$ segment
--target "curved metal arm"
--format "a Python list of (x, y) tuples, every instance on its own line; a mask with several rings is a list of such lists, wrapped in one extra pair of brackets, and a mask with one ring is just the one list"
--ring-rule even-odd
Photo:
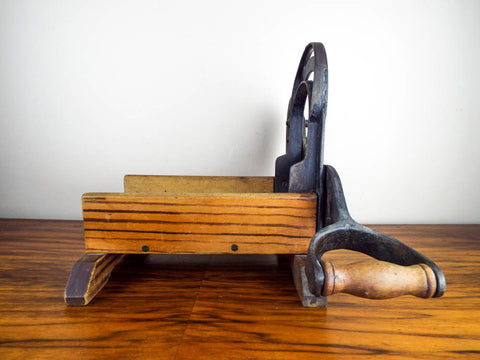
[(444, 275), (435, 263), (423, 255), (399, 241), (389, 236), (359, 224), (350, 217), (346, 204), (340, 179), (334, 168), (330, 166), (325, 166), (325, 179), (326, 191), (325, 218), (324, 222), (326, 226), (316, 233), (311, 241), (306, 262), (306, 270), (310, 291), (317, 296), (321, 296), (324, 283), (324, 270), (321, 264), (321, 258), (325, 252), (337, 249), (347, 249), (361, 252), (380, 260), (406, 266), (417, 264), (426, 264), (434, 271), (437, 287), (433, 297), (438, 297), (443, 295), (446, 285)]

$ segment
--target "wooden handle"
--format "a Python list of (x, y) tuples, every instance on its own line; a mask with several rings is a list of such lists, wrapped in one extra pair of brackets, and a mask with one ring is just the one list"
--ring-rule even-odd
[(328, 296), (337, 293), (348, 293), (356, 296), (373, 299), (386, 299), (406, 295), (413, 295), (418, 297), (427, 298), (432, 297), (436, 289), (436, 279), (433, 270), (425, 264), (420, 264), (408, 266), (402, 266), (382, 261), (374, 260), (368, 260), (341, 266), (328, 261), (322, 261), (325, 277), (324, 286), (322, 296)]

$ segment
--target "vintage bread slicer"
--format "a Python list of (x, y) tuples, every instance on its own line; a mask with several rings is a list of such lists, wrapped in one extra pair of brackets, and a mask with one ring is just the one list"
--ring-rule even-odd
[[(305, 48), (295, 79), (288, 110), (287, 123), (286, 154), (276, 160), (275, 177), (200, 177), (178, 176), (125, 176), (125, 193), (88, 193), (82, 196), (86, 253), (73, 267), (65, 291), (65, 300), (68, 305), (79, 306), (87, 305), (104, 286), (116, 264), (127, 254), (290, 254), (295, 284), (303, 306), (326, 307), (326, 296), (341, 292), (369, 298), (389, 298), (407, 294), (425, 298), (441, 296), (445, 290), (445, 278), (434, 262), (396, 239), (356, 223), (349, 215), (339, 177), (334, 168), (323, 164), (324, 127), (327, 105), (327, 61), (324, 46), (320, 43), (311, 43)], [(348, 249), (366, 254), (376, 259), (342, 266), (322, 259), (323, 253), (337, 249)], [(303, 115), (308, 105), (308, 116)]]

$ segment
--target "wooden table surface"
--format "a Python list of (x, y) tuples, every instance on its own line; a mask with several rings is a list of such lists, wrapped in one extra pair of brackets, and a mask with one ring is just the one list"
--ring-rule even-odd
[[(480, 358), (480, 226), (372, 226), (416, 248), (437, 263), (446, 275), (447, 291), (443, 298), (427, 300), (408, 296), (390, 300), (369, 300), (341, 294), (330, 297), (328, 308), (302, 308), (298, 299), (289, 267), (272, 255), (181, 256), (155, 255), (131, 255), (116, 267), (109, 282), (88, 307), (66, 307), (63, 301), (63, 291), (72, 265), (84, 252), (82, 221), (0, 220), (0, 359), (235, 359), (363, 359), (380, 358), (403, 359)], [(348, 258), (350, 254), (341, 253), (340, 257)]]

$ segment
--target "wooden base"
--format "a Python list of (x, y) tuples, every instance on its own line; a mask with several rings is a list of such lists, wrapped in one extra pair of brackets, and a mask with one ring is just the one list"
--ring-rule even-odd
[[(111, 273), (116, 265), (123, 259), (126, 254), (91, 254), (87, 253), (75, 263), (70, 274), (65, 290), (64, 297), (65, 303), (69, 306), (85, 306), (89, 304), (108, 282)], [(291, 266), (293, 277), (297, 292), (303, 307), (327, 307), (327, 297), (317, 297), (310, 292), (308, 288), (308, 284), (305, 272), (305, 255), (278, 255), (279, 262), (289, 262)]]
[(116, 264), (121, 261), (124, 256), (123, 254), (86, 254), (74, 264), (68, 281), (65, 290), (64, 298), (67, 305), (74, 306), (87, 306), (105, 285), (107, 283), (111, 273)]
[[(112, 270), (125, 254), (288, 254), (292, 255), (305, 253), (316, 230), (317, 194), (273, 193), (273, 177), (213, 177), (179, 176), (139, 176), (129, 175), (124, 177), (125, 193), (87, 193), (82, 196), (86, 254), (74, 265), (65, 290), (65, 303), (74, 306), (85, 306), (94, 298), (107, 282)], [(319, 306), (326, 303), (313, 298), (306, 286), (302, 293), (306, 300), (302, 300), (305, 306)]]

